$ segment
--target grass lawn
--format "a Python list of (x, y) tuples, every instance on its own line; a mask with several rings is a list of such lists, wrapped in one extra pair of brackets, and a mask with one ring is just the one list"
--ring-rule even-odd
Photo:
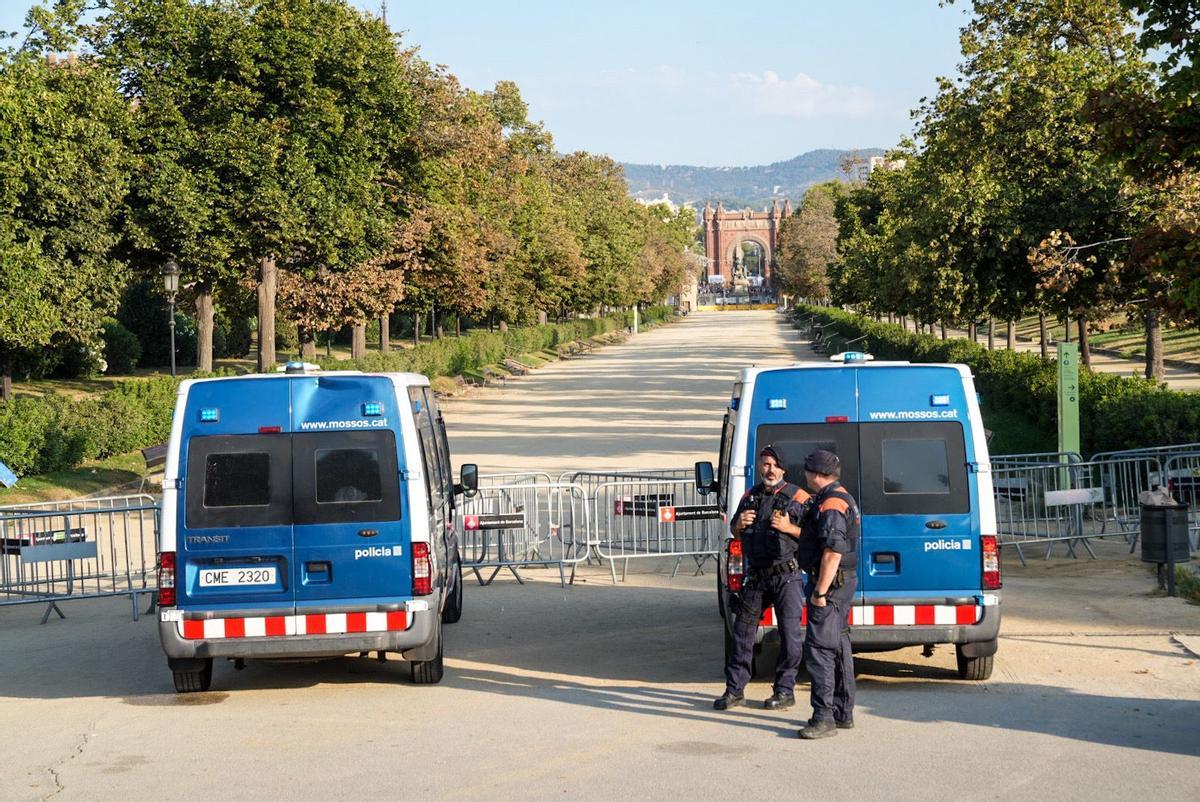
[(88, 461), (76, 468), (35, 476), (21, 478), (16, 486), (9, 488), (0, 488), (0, 506), (24, 503), (69, 499), (113, 489), (134, 482), (139, 482), (145, 471), (145, 467), (140, 451), (110, 457), (106, 459)]

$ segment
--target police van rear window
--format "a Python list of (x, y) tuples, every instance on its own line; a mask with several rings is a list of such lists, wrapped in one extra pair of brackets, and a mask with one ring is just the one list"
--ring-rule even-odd
[(187, 471), (185, 478), (185, 524), (193, 529), (225, 527), (287, 525), (292, 518), (291, 441), (287, 435), (217, 435), (191, 438), (188, 442)]
[(921, 514), (934, 515), (964, 513), (971, 511), (965, 452), (965, 442), (962, 424), (956, 421), (914, 422), (864, 423), (859, 426), (862, 493), (861, 504), (864, 514)]
[(315, 451), (316, 494), (318, 503), (349, 503), (380, 500), (382, 496), (380, 476), (380, 459), (376, 449), (319, 449)]
[(209, 454), (205, 460), (204, 493), (204, 507), (228, 507), (264, 506), (269, 504), (269, 471), (270, 455), (265, 452), (243, 452), (243, 453)]

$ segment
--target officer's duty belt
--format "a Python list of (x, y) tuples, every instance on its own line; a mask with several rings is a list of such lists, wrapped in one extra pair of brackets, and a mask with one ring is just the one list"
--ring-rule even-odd
[(752, 568), (750, 572), (751, 577), (756, 578), (768, 578), (785, 574), (797, 572), (801, 569), (796, 559), (790, 559), (789, 561), (760, 569)]

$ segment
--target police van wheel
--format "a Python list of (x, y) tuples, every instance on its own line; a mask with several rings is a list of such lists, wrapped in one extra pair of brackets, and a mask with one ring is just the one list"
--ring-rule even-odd
[(443, 679), (444, 671), (441, 624), (439, 622), (436, 635), (437, 645), (436, 654), (433, 659), (425, 661), (413, 661), (411, 665), (411, 673), (412, 681), (416, 684), (437, 684)]
[(195, 670), (173, 670), (174, 687), (177, 693), (207, 692), (211, 685), (213, 666), (213, 660), (209, 658), (197, 662), (202, 662), (202, 666)]
[(442, 615), (442, 620), (449, 624), (456, 623), (461, 619), (463, 606), (463, 578), (461, 557), (456, 554), (453, 578), (453, 590), (445, 605)]
[(962, 680), (981, 681), (989, 679), (993, 670), (994, 654), (982, 657), (967, 657), (962, 654), (961, 647), (957, 647), (956, 654), (958, 675)]

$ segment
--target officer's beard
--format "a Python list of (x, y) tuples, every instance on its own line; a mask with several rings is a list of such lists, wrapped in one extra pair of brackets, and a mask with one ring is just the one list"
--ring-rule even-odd
[(770, 489), (774, 489), (781, 485), (784, 481), (784, 477), (781, 477), (779, 480), (773, 483), (770, 482), (764, 478), (763, 483), (765, 488)]

